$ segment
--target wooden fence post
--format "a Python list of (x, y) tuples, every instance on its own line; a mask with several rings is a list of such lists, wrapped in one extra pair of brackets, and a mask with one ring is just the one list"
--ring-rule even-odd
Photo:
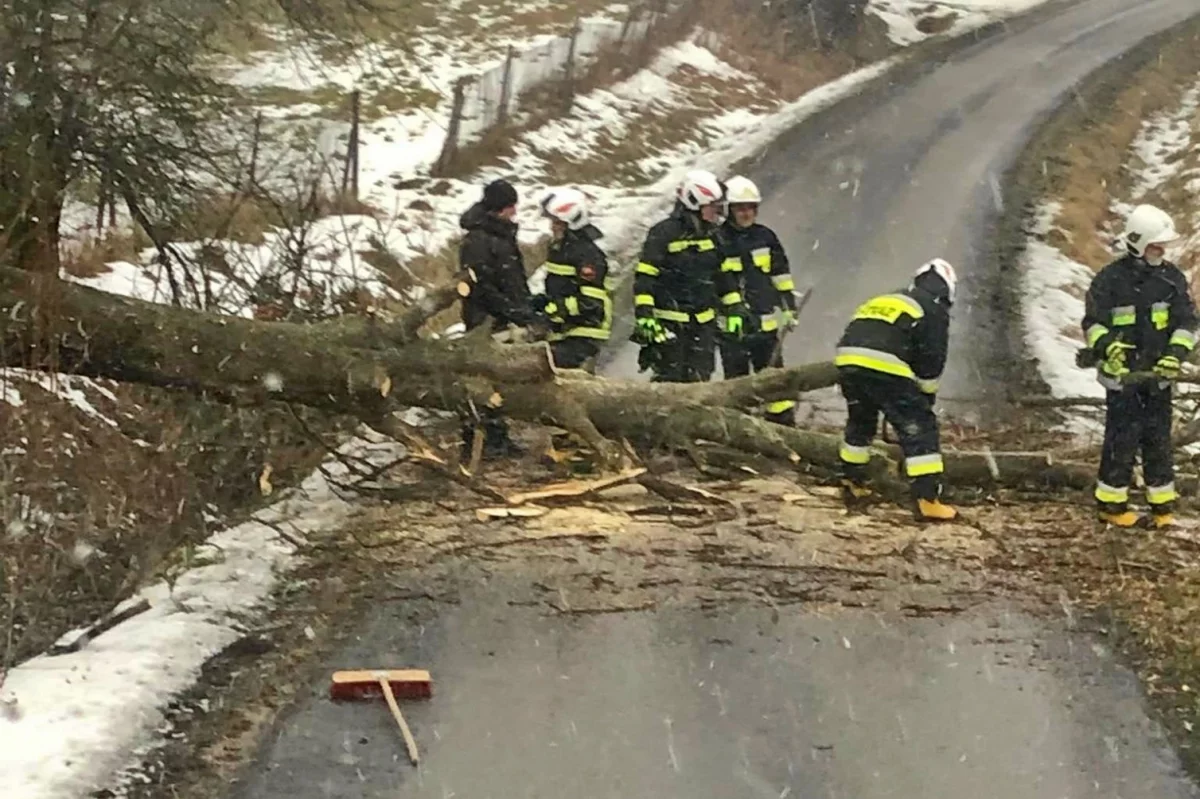
[(432, 169), (432, 175), (437, 176), (445, 175), (450, 169), (456, 156), (465, 100), (465, 88), (469, 79), (466, 75), (456, 80), (453, 87), (452, 107), (445, 140), (440, 154)]
[(511, 91), (512, 69), (515, 53), (514, 47), (510, 45), (507, 51), (503, 74), (500, 99), (497, 118), (497, 125), (503, 125), (507, 123), (508, 119)]

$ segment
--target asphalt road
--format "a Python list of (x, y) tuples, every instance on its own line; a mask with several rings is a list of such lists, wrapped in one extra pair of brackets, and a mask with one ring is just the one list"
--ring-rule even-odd
[[(421, 666), (435, 674), (435, 698), (404, 706), (425, 758), (419, 770), (409, 766), (384, 706), (329, 703), (320, 684), (281, 725), (231, 795), (240, 799), (417, 799), (538, 799), (619, 797), (864, 799), (975, 796), (993, 799), (1198, 798), (1148, 717), (1136, 683), (1097, 641), (996, 606), (945, 619), (897, 618), (847, 611), (825, 618), (789, 607), (776, 616), (760, 606), (730, 605), (706, 613), (683, 609), (578, 617), (550, 616), (508, 604), (504, 581), (472, 582), (465, 563), (460, 600), (420, 627), (405, 621), (403, 604), (381, 606), (353, 644), (330, 660), (329, 668)], [(1003, 321), (988, 300), (995, 280), (983, 271), (984, 233), (1003, 201), (994, 188), (1033, 125), (1077, 79), (1138, 41), (1198, 11), (1195, 0), (1087, 0), (1038, 26), (975, 45), (907, 85), (890, 87), (854, 107), (866, 115), (831, 113), (773, 149), (755, 174), (768, 194), (767, 216), (796, 257), (799, 283), (817, 288), (803, 332), (788, 341), (787, 357), (796, 361), (826, 357), (854, 305), (869, 294), (903, 284), (914, 267), (935, 254), (953, 259), (965, 279), (945, 393), (988, 391), (1004, 380)]]
[[(866, 102), (849, 102), (843, 112), (826, 113), (776, 144), (750, 174), (764, 192), (763, 222), (775, 228), (792, 257), (797, 285), (815, 288), (800, 328), (785, 342), (784, 359), (794, 364), (830, 358), (840, 333), (857, 305), (870, 296), (905, 285), (915, 268), (936, 255), (952, 261), (960, 276), (960, 299), (954, 314), (951, 349), (942, 395), (1002, 395), (1011, 377), (1005, 317), (997, 305), (997, 276), (988, 256), (987, 230), (1004, 205), (1000, 182), (1035, 126), (1081, 78), (1143, 39), (1199, 12), (1197, 0), (1086, 0), (1031, 28), (987, 39), (954, 55), (936, 69), (910, 83), (874, 90)], [(629, 377), (636, 372), (636, 350), (629, 345), (609, 365), (609, 373)], [(950, 409), (969, 416), (971, 408)]]

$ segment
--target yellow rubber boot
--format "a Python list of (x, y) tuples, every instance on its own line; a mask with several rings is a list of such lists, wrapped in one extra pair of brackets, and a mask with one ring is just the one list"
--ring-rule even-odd
[(1136, 526), (1138, 522), (1138, 516), (1132, 511), (1126, 510), (1118, 513), (1103, 511), (1099, 512), (1099, 519), (1101, 522), (1122, 528), (1131, 528)]
[(918, 499), (917, 504), (918, 516), (921, 520), (930, 521), (948, 521), (956, 519), (958, 514), (956, 509), (943, 503), (938, 499), (932, 500)]

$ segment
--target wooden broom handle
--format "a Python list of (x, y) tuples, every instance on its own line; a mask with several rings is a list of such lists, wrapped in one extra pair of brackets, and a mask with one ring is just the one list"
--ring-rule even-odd
[(401, 712), (388, 680), (385, 678), (378, 680), (390, 710), (400, 729), (404, 739), (410, 759), (413, 765), (419, 765), (419, 755), (415, 740)]

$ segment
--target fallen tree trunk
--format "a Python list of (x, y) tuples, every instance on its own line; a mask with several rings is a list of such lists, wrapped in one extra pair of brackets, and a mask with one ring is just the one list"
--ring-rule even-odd
[[(837, 436), (775, 426), (740, 412), (771, 400), (789, 398), (836, 383), (836, 368), (826, 362), (770, 371), (723, 382), (681, 385), (608, 380), (573, 371), (555, 373), (545, 345), (496, 345), (486, 333), (448, 341), (415, 340), (393, 347), (397, 337), (410, 335), (415, 315), (407, 319), (405, 330), (375, 337), (356, 325), (301, 325), (222, 317), (138, 301), (15, 270), (0, 268), (0, 320), (3, 364), (61, 371), (205, 393), (232, 402), (289, 401), (356, 416), (371, 424), (400, 406), (417, 405), (461, 412), (472, 404), (498, 406), (510, 417), (559, 425), (579, 435), (613, 464), (622, 452), (616, 442), (624, 438), (654, 445), (685, 446), (702, 439), (789, 461), (837, 465)], [(1054, 464), (1047, 455), (947, 453), (951, 480), (980, 485), (1044, 482), (1081, 488), (1092, 481), (1092, 470), (1073, 464)], [(895, 448), (880, 451), (894, 459)]]

